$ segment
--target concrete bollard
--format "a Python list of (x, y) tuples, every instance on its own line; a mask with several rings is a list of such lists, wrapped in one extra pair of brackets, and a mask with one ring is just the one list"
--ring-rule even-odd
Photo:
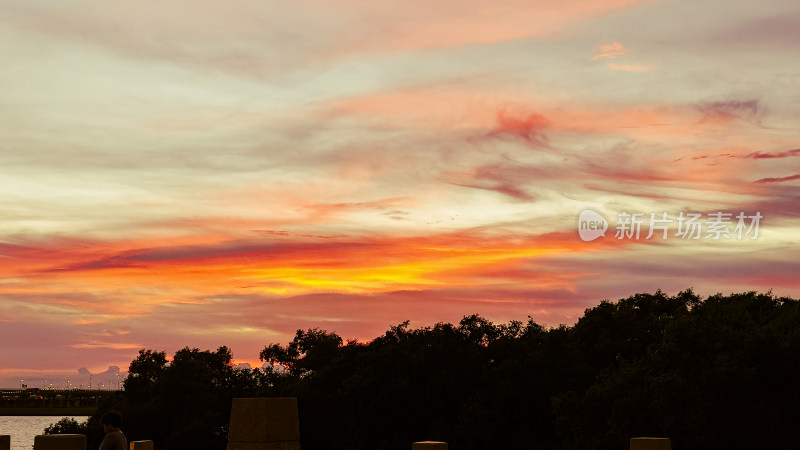
[(419, 441), (421, 442), (416, 442), (412, 444), (412, 450), (448, 450), (448, 445), (446, 442), (432, 441)]
[(85, 435), (77, 434), (54, 434), (50, 435), (39, 435), (34, 437), (34, 450), (87, 450), (87, 438)]
[(642, 437), (630, 438), (630, 450), (671, 450), (670, 438)]
[(237, 398), (233, 400), (229, 429), (229, 437), (228, 450), (300, 450), (299, 418), (296, 398)]
[(153, 441), (147, 440), (141, 441), (134, 441), (130, 442), (129, 446), (129, 450), (154, 450), (154, 445)]
[(10, 435), (0, 435), (0, 450), (10, 450)]

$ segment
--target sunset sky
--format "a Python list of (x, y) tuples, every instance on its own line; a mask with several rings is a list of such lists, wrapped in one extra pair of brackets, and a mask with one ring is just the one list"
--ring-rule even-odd
[[(257, 352), (269, 343), (288, 343), (297, 328), (319, 327), (349, 338), (370, 339), (406, 319), (416, 328), (477, 313), (497, 322), (532, 319), (545, 325), (571, 324), (597, 302), (660, 289), (672, 295), (691, 286), (700, 295), (758, 290), (800, 297), (800, 4), (795, 0), (740, 1), (716, 0), (340, 1), (188, 0), (123, 2), (92, 0), (0, 0), (0, 386), (14, 387), (20, 379), (127, 367), (141, 347), (172, 352), (183, 347), (231, 347), (237, 361), (260, 365)], [(661, 215), (731, 213), (761, 216), (757, 238), (681, 238), (674, 223), (666, 238), (645, 238), (651, 212)], [(585, 207), (601, 213), (610, 223), (606, 236), (587, 243), (578, 236), (578, 215)], [(621, 212), (645, 213), (640, 239), (614, 237)]]

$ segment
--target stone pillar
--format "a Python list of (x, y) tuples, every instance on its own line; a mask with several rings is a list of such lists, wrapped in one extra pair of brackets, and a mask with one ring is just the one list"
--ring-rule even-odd
[(0, 450), (10, 450), (10, 435), (0, 435)]
[(232, 407), (227, 450), (300, 450), (299, 418), (296, 398), (235, 398), (232, 403)]
[(35, 436), (34, 443), (34, 450), (87, 450), (87, 439), (85, 435), (77, 434), (53, 434), (51, 435), (41, 435)]
[(630, 450), (671, 450), (670, 438), (642, 437), (630, 438)]
[(134, 441), (130, 442), (129, 446), (129, 450), (154, 450), (154, 445), (153, 441), (147, 440), (141, 441)]
[(412, 444), (412, 450), (448, 450), (448, 445), (446, 442), (432, 441), (419, 441), (421, 442), (416, 442)]

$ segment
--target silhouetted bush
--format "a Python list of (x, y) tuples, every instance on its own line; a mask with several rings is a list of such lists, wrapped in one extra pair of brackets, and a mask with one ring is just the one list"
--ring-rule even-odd
[(61, 419), (45, 428), (44, 434), (87, 434), (87, 422), (79, 423), (74, 419), (69, 417), (65, 417)]
[(268, 369), (240, 370), (230, 367), (231, 353), (225, 346), (214, 352), (185, 348), (168, 365), (165, 353), (142, 350), (131, 366), (124, 393), (103, 406), (125, 412), (125, 431), (130, 439), (153, 439), (159, 449), (225, 449), (231, 401), (234, 397), (295, 396), (299, 399), (302, 447), (307, 450), (407, 449), (416, 440), (444, 440), (455, 450), (626, 448), (629, 437), (640, 435), (670, 436), (676, 449), (795, 447), (793, 427), (800, 417), (797, 407), (800, 396), (800, 309), (797, 301), (754, 292), (701, 299), (689, 290), (670, 297), (660, 292), (636, 295), (614, 302), (604, 301), (587, 311), (574, 326), (544, 327), (532, 321), (496, 325), (476, 315), (467, 316), (457, 325), (443, 324), (411, 330), (405, 321), (370, 342), (344, 341), (340, 336), (320, 329), (299, 330), (290, 344), (268, 344), (260, 354)]

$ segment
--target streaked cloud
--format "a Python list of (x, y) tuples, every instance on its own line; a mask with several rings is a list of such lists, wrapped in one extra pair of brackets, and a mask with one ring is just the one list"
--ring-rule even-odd
[(779, 183), (783, 182), (796, 180), (800, 179), (800, 174), (793, 175), (782, 177), (775, 177), (763, 178), (756, 181), (758, 183)]
[(710, 120), (725, 120), (740, 119), (760, 123), (760, 117), (766, 113), (763, 105), (760, 105), (758, 100), (752, 99), (748, 100), (732, 100), (703, 102), (698, 105), (698, 109)]
[[(800, 193), (792, 164), (798, 155), (798, 60), (794, 56), (796, 4), (779, 0), (762, 4), (713, 0), (691, 8), (674, 1), (597, 0), (468, 2), (444, 0), (425, 3), (303, 0), (289, 4), (248, 0), (124, 4), (86, 0), (64, 3), (8, 0), (0, 5), (0, 84), (0, 191), (0, 331), (1, 377), (126, 366), (140, 346), (172, 351), (187, 346), (231, 346), (238, 361), (259, 365), (256, 356), (263, 344), (288, 341), (296, 328), (319, 327), (366, 340), (405, 319), (423, 326), (477, 312), (497, 321), (531, 317), (546, 324), (571, 323), (597, 301), (660, 288), (672, 292), (692, 286), (699, 294), (772, 288), (777, 295), (795, 295)], [(616, 240), (579, 241), (576, 228), (578, 210), (589, 206), (613, 220), (621, 211), (763, 213), (763, 234), (755, 241)]]

